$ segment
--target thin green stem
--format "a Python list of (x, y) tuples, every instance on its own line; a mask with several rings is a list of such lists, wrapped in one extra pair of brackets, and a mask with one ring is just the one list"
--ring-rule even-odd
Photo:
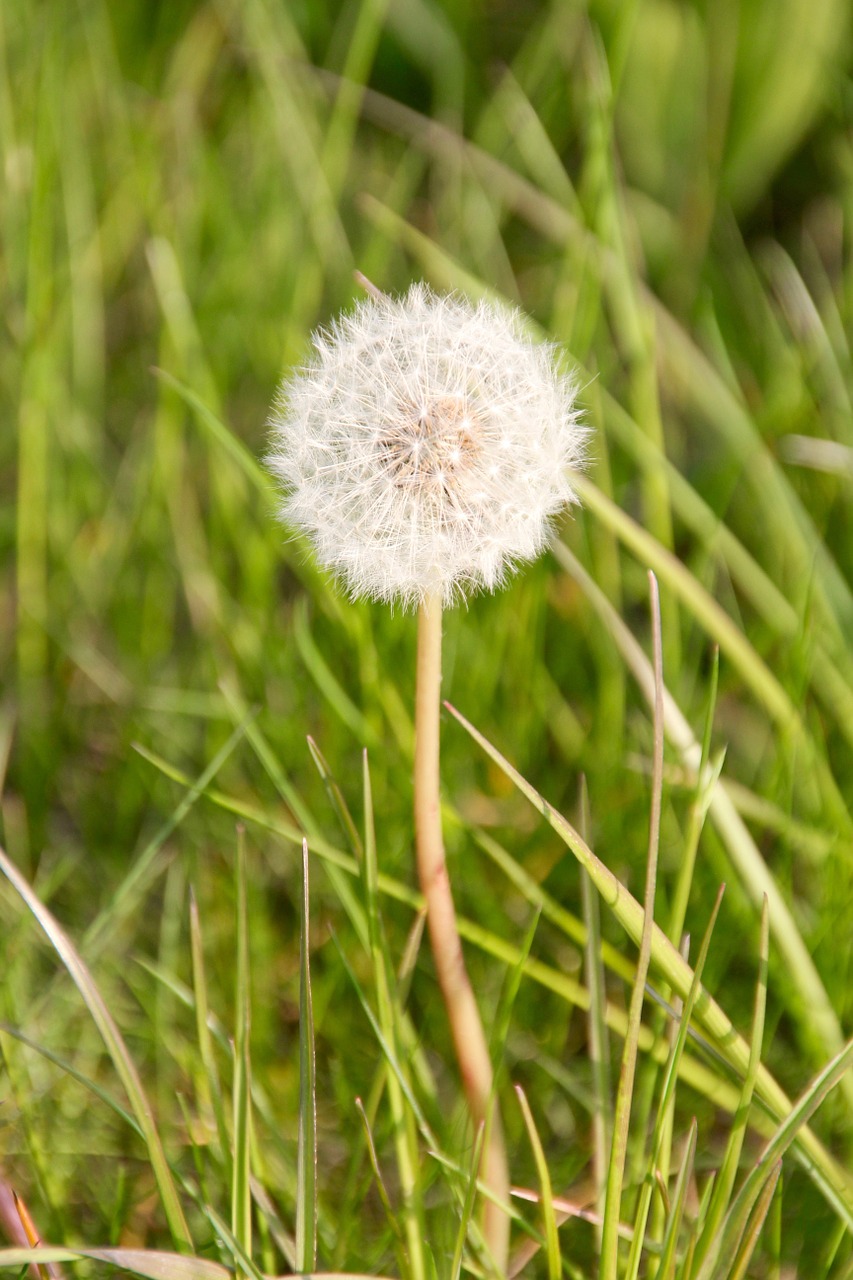
[(484, 1216), (484, 1236), (498, 1270), (506, 1270), (509, 1239), (509, 1219), (502, 1206), (509, 1201), (509, 1180), (504, 1139), (496, 1099), (493, 1106), (493, 1073), (486, 1038), (463, 957), (443, 845), (439, 787), (439, 735), (442, 607), (440, 597), (428, 596), (422, 604), (419, 616), (416, 699), (414, 802), (418, 876), (427, 907), (427, 920), (437, 977), (449, 1019), (456, 1055), (474, 1129), (486, 1124), (480, 1178), (493, 1197), (486, 1201)]

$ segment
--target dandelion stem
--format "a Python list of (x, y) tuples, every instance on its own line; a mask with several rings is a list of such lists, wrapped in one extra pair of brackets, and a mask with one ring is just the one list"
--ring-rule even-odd
[(442, 606), (440, 594), (428, 595), (420, 606), (418, 636), (414, 800), (417, 859), (420, 884), (427, 906), (427, 920), (436, 971), (449, 1020), (455, 1051), (474, 1128), (487, 1126), (479, 1176), (494, 1198), (486, 1201), (483, 1223), (484, 1237), (499, 1271), (506, 1272), (509, 1237), (509, 1219), (502, 1206), (509, 1202), (509, 1181), (504, 1140), (497, 1102), (493, 1098), (493, 1074), (486, 1038), (463, 957), (443, 845), (439, 788), (439, 734)]

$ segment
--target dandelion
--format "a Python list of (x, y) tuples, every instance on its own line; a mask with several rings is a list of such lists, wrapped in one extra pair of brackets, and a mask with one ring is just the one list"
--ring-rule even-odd
[(520, 563), (537, 557), (546, 545), (556, 513), (577, 499), (566, 471), (584, 464), (587, 432), (579, 423), (574, 379), (560, 368), (554, 349), (525, 337), (521, 315), (481, 301), (476, 307), (456, 296), (440, 296), (417, 283), (400, 299), (384, 296), (363, 280), (371, 296), (313, 338), (313, 358), (281, 388), (272, 417), (272, 447), (266, 461), (283, 486), (282, 519), (309, 536), (319, 560), (345, 584), (351, 594), (419, 608), (414, 786), (415, 836), (419, 880), (426, 905), (432, 951), (472, 1121), (486, 1127), (480, 1175), (490, 1194), (484, 1209), (484, 1238), (499, 1274), (505, 1272), (509, 1239), (507, 1160), (487, 1042), (463, 958), (442, 840), (439, 783), (439, 731), (442, 610), (480, 588), (495, 589)]
[(412, 606), (435, 594), (448, 606), (479, 588), (495, 589), (520, 562), (536, 558), (546, 545), (554, 515), (576, 498), (565, 471), (582, 463), (586, 433), (578, 424), (574, 380), (559, 369), (552, 346), (535, 344), (524, 335), (519, 315), (484, 301), (475, 306), (455, 296), (439, 296), (417, 283), (401, 298), (371, 297), (315, 336), (313, 358), (281, 388), (272, 419), (272, 448), (267, 461), (285, 489), (281, 518), (310, 537), (320, 562), (343, 580), (351, 594)]

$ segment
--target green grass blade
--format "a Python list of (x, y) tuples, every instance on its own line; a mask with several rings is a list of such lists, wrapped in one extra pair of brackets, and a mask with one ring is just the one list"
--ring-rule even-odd
[(313, 1009), (310, 970), (310, 912), (308, 858), (308, 847), (306, 839), (303, 843), (303, 885), (300, 942), (300, 1033), (299, 1050), (300, 1072), (297, 1172), (296, 1238), (297, 1271), (310, 1273), (316, 1267), (317, 1249), (317, 1154), (316, 1073)]
[(133, 1129), (139, 1136), (144, 1138), (143, 1132), (134, 1115), (129, 1112), (114, 1098), (94, 1080), (88, 1077), (74, 1067), (72, 1063), (32, 1039), (16, 1028), (4, 1022), (0, 1022), (0, 1033), (10, 1036), (40, 1055), (82, 1086), (104, 1103), (125, 1123)]
[(657, 1104), (657, 1114), (651, 1145), (650, 1165), (640, 1191), (634, 1225), (634, 1237), (626, 1271), (629, 1280), (635, 1280), (639, 1272), (641, 1250), (657, 1172), (661, 1148), (671, 1128), (671, 1119), (679, 1067), (686, 1044), (695, 1002), (701, 988), (701, 979), (722, 900), (724, 887), (720, 888), (700, 948), (689, 993), (681, 1011), (677, 1034), (667, 1063)]
[[(804, 623), (801, 615), (766, 572), (667, 457), (653, 446), (646, 435), (613, 397), (605, 395), (607, 430), (627, 449), (643, 470), (663, 472), (666, 476), (674, 509), (708, 552), (719, 558), (740, 590), (780, 638), (796, 642), (801, 635)], [(842, 729), (850, 723), (853, 712), (853, 689), (848, 655), (826, 633), (826, 627), (819, 627), (813, 636), (814, 658), (809, 674), (813, 686), (824, 705)], [(838, 662), (845, 664), (845, 675), (837, 667)]]
[(478, 1128), (472, 1150), (468, 1180), (461, 1211), (459, 1223), (449, 1275), (449, 1280), (460, 1280), (465, 1245), (471, 1225), (477, 1226), (474, 1213), (479, 1187), (478, 1175), (485, 1133), (485, 1126), (481, 1124)]
[(312, 736), (308, 735), (307, 740), (309, 751), (323, 781), (327, 794), (340, 823), (350, 849), (360, 861), (364, 854), (364, 845), (341, 789), (320, 748)]
[(218, 1071), (209, 1021), (210, 1015), (201, 921), (195, 895), (190, 891), (190, 938), (197, 1040), (203, 1069), (207, 1095), (202, 1101), (212, 1110), (227, 1178), (232, 1181), (231, 1152), (220, 1077)]
[(76, 986), (95, 1023), (126, 1092), (135, 1116), (143, 1135), (162, 1204), (175, 1245), (181, 1249), (192, 1248), (191, 1236), (155, 1122), (153, 1112), (135, 1065), (120, 1032), (89, 971), (70, 940), (53, 915), (41, 902), (1, 848), (0, 869), (38, 922)]
[[(475, 830), (474, 834), (478, 844), (510, 881), (542, 915), (581, 947), (588, 945), (587, 926), (558, 902), (487, 832)], [(612, 944), (602, 940), (600, 951), (600, 957), (611, 971), (628, 981), (633, 981), (634, 967)]]
[[(827, 1095), (843, 1078), (853, 1062), (853, 1039), (833, 1058), (799, 1098), (789, 1114), (764, 1149), (747, 1177), (726, 1215), (721, 1233), (720, 1256), (727, 1257), (744, 1230), (747, 1219), (778, 1162), (793, 1142), (797, 1134), (813, 1115)], [(710, 1254), (699, 1274), (699, 1280), (706, 1280), (712, 1273)]]
[[(250, 1024), (251, 996), (249, 960), (245, 840), (244, 829), (239, 826), (237, 835), (236, 882), (236, 965), (235, 999), (236, 1021), (234, 1045), (233, 1120), (233, 1155), (231, 1199), (231, 1230), (243, 1253), (248, 1257), (252, 1256), (251, 1156), (251, 1089)], [(238, 1267), (237, 1280), (245, 1280)]]
[(539, 1182), (540, 1196), (539, 1202), (541, 1207), (545, 1231), (546, 1257), (549, 1280), (559, 1280), (561, 1273), (560, 1248), (556, 1215), (554, 1206), (553, 1191), (547, 1160), (527, 1098), (521, 1086), (516, 1083), (515, 1090), (518, 1098), (534, 1157)]
[(704, 1217), (694, 1256), (694, 1268), (699, 1274), (706, 1257), (716, 1258), (720, 1236), (721, 1224), (728, 1209), (737, 1174), (761, 1057), (766, 1009), (769, 950), (769, 933), (768, 906), (765, 900), (762, 912), (759, 951), (759, 963), (750, 1040), (750, 1056), (738, 1109), (734, 1117), (722, 1164), (715, 1178), (714, 1189)]
[[(593, 1133), (593, 1167), (596, 1189), (596, 1211), (603, 1221), (609, 1145), (611, 1141), (611, 1111), (610, 1050), (607, 1029), (607, 1006), (600, 923), (600, 903), (589, 876), (581, 869), (581, 894), (586, 931), (584, 963), (589, 1000), (587, 1024), (595, 1107), (592, 1119)], [(580, 792), (580, 834), (586, 841), (590, 825), (589, 804), (586, 779), (582, 777)], [(599, 1252), (601, 1247), (601, 1229), (596, 1226)]]
[(705, 718), (705, 725), (696, 777), (695, 793), (690, 806), (685, 840), (672, 902), (668, 935), (675, 946), (680, 947), (700, 839), (712, 797), (723, 766), (724, 756), (720, 755), (714, 766), (710, 767), (711, 741), (719, 678), (719, 646), (714, 644)]
[(234, 433), (213, 412), (193, 389), (167, 370), (154, 367), (153, 373), (175, 391), (194, 413), (210, 435), (252, 483), (257, 492), (273, 504), (274, 500), (274, 486), (270, 475)]
[(434, 1157), (440, 1150), (440, 1144), (436, 1135), (432, 1129), (406, 1075), (396, 1057), (393, 1048), (384, 1037), (381, 1027), (350, 962), (336, 936), (332, 934), (342, 964), (347, 974), (363, 1010), (391, 1071), (396, 1075), (402, 1092), (416, 1119), (425, 1143)]
[(674, 1280), (676, 1264), (676, 1253), (679, 1231), (682, 1222), (689, 1181), (692, 1174), (696, 1148), (698, 1128), (695, 1118), (690, 1126), (687, 1146), (676, 1183), (662, 1244), (661, 1256), (656, 1274), (656, 1280)]
[[(837, 786), (821, 753), (809, 734), (799, 712), (775, 675), (761, 659), (744, 633), (675, 555), (607, 497), (586, 477), (578, 476), (574, 479), (583, 503), (618, 536), (643, 564), (651, 565), (661, 578), (686, 606), (720, 648), (783, 732), (792, 732), (808, 752), (809, 767), (819, 772), (824, 793), (841, 821), (849, 828), (853, 825)], [(848, 732), (853, 743), (853, 726), (844, 726)]]
[[(136, 859), (121, 883), (112, 895), (109, 906), (97, 916), (84, 935), (83, 948), (90, 957), (99, 953), (107, 943), (111, 931), (119, 920), (127, 916), (136, 906), (139, 894), (147, 884), (152, 866), (164, 843), (180, 824), (228, 760), (246, 732), (246, 721), (235, 729), (224, 744), (194, 781), (187, 780), (188, 790)], [(133, 748), (146, 759), (146, 749), (135, 743)]]
[[(362, 753), (365, 827), (363, 847), (363, 875), (374, 985), (379, 1024), (385, 1041), (394, 1047), (395, 1058), (404, 1072), (405, 1065), (401, 1049), (402, 1038), (398, 1024), (399, 1012), (392, 997), (392, 977), (384, 939), (379, 902), (379, 879), (372, 792), (367, 750)], [(420, 1163), (416, 1132), (411, 1115), (406, 1113), (402, 1089), (395, 1073), (386, 1067), (394, 1143), (403, 1202), (401, 1208), (412, 1280), (423, 1280), (426, 1274), (426, 1262), (423, 1249), (422, 1194), (419, 1175)]]
[(355, 1098), (355, 1105), (362, 1122), (369, 1159), (376, 1183), (377, 1189), (385, 1214), (387, 1223), (397, 1240), (402, 1252), (405, 1250), (405, 1237), (398, 1220), (398, 1216), (393, 1207), (385, 1184), (376, 1150), (373, 1134), (369, 1120), (363, 1104), (360, 1098)]
[(656, 579), (649, 573), (651, 603), (655, 683), (654, 714), (654, 757), (646, 880), (636, 977), (633, 986), (614, 1111), (610, 1159), (605, 1190), (604, 1217), (602, 1230), (600, 1274), (603, 1280), (616, 1280), (618, 1269), (618, 1230), (621, 1219), (623, 1184), (642, 1010), (645, 997), (645, 985), (651, 959), (654, 924), (654, 904), (659, 844), (663, 780), (663, 682), (660, 608)]
[(223, 1247), (231, 1255), (237, 1272), (242, 1272), (246, 1280), (264, 1280), (264, 1277), (249, 1255), (245, 1253), (233, 1234), (228, 1223), (217, 1212), (209, 1203), (202, 1202), (199, 1206), (214, 1230)]
[(325, 700), (359, 743), (372, 747), (378, 746), (376, 733), (367, 719), (344, 689), (324, 658), (311, 633), (306, 606), (302, 604), (295, 610), (293, 624), (293, 636), (304, 665)]
[(782, 1170), (782, 1162), (780, 1158), (773, 1166), (757, 1197), (754, 1208), (747, 1222), (731, 1269), (727, 1274), (729, 1280), (745, 1280), (747, 1269), (774, 1197)]

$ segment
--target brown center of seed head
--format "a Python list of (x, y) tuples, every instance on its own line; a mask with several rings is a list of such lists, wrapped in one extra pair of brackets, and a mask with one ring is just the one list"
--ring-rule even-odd
[(396, 487), (417, 487), (425, 494), (438, 495), (453, 492), (458, 474), (471, 466), (481, 452), (482, 421), (463, 396), (442, 396), (417, 404), (410, 402), (400, 404), (395, 423), (390, 425), (378, 444), (390, 479)]

